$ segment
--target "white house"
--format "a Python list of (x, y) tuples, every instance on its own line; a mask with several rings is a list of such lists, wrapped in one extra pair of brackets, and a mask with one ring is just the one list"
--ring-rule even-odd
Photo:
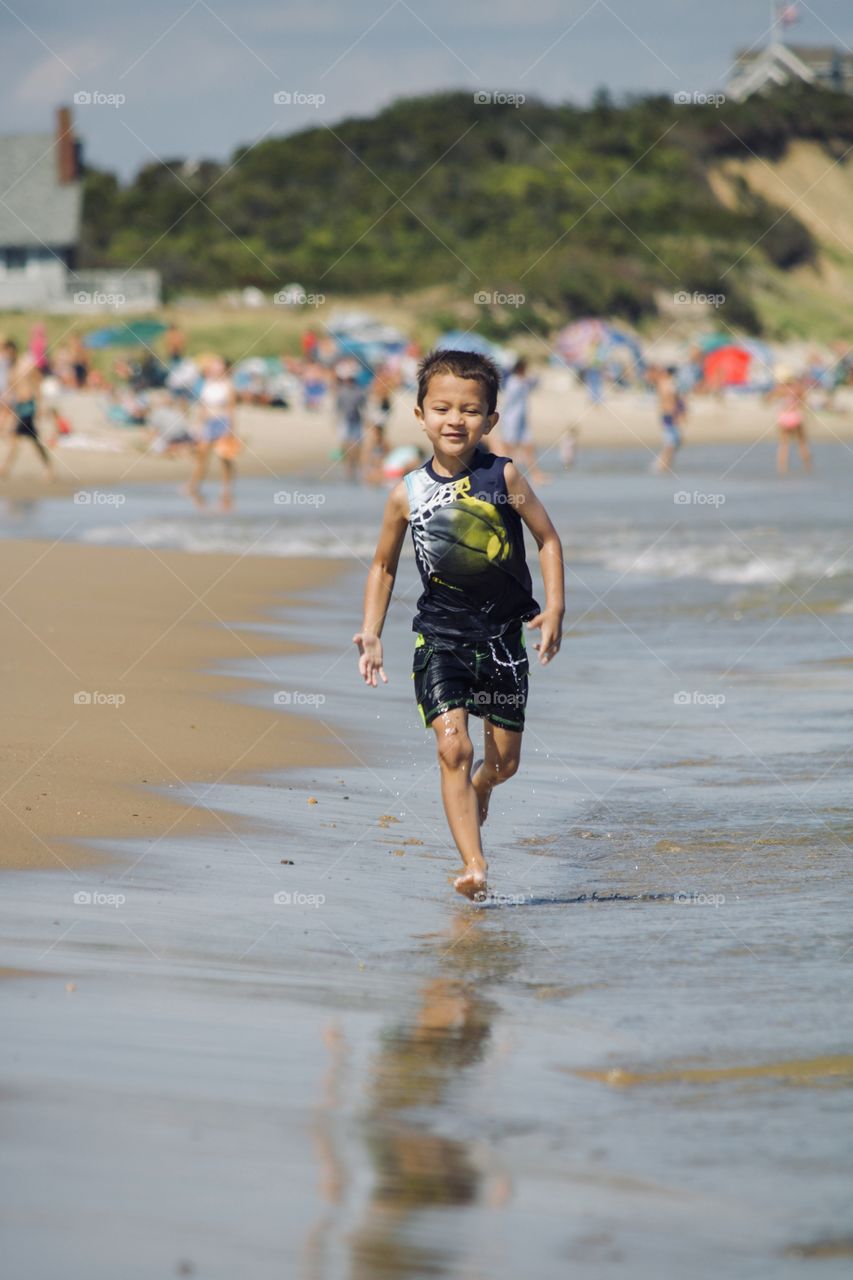
[(735, 101), (742, 101), (756, 93), (761, 93), (797, 81), (840, 92), (853, 93), (853, 55), (829, 46), (794, 46), (776, 41), (762, 48), (741, 50), (737, 52), (727, 87), (727, 95)]

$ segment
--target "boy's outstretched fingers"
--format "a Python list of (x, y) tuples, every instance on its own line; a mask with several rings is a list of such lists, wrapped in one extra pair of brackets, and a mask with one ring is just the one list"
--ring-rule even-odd
[(383, 667), (382, 643), (377, 636), (369, 636), (364, 633), (356, 633), (353, 637), (353, 642), (358, 646), (359, 654), (358, 670), (365, 682), (373, 687), (377, 687), (377, 673), (384, 683), (389, 683)]
[(532, 646), (539, 654), (541, 664), (545, 665), (559, 652), (562, 636), (562, 625), (560, 619), (543, 611), (527, 622), (527, 626), (532, 629), (541, 628), (541, 639)]

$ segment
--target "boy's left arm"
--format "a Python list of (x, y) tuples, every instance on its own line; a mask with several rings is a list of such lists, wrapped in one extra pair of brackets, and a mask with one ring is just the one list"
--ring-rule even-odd
[(563, 554), (560, 538), (545, 508), (515, 464), (509, 461), (505, 468), (505, 480), (510, 502), (532, 534), (537, 544), (546, 597), (545, 608), (527, 623), (528, 627), (541, 628), (541, 640), (533, 647), (539, 651), (540, 661), (544, 666), (560, 650), (565, 603)]

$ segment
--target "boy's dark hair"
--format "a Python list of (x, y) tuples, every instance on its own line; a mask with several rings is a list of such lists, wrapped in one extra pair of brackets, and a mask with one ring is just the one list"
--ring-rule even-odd
[(422, 359), (418, 367), (418, 381), (417, 406), (422, 408), (432, 378), (440, 374), (452, 374), (459, 378), (479, 382), (486, 394), (488, 415), (495, 412), (501, 376), (499, 369), (493, 360), (486, 356), (478, 353), (453, 350), (433, 350)]
[(18, 346), (15, 340), (10, 339), (3, 341), (3, 348), (16, 354), (18, 353)]

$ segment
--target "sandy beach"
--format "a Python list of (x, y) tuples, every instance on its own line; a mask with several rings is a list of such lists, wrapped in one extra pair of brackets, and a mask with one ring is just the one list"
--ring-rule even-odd
[(7, 540), (0, 561), (0, 580), (5, 616), (2, 668), (8, 725), (14, 726), (3, 758), (0, 861), (5, 868), (81, 866), (96, 857), (84, 842), (95, 835), (159, 838), (165, 833), (199, 834), (222, 825), (207, 809), (170, 801), (160, 790), (195, 784), (201, 797), (208, 784), (310, 759), (329, 764), (344, 753), (328, 736), (271, 704), (265, 712), (229, 697), (241, 684), (209, 673), (216, 660), (243, 654), (261, 666), (282, 644), (246, 629), (245, 624), (265, 618), (272, 608), (292, 608), (299, 592), (328, 585), (338, 572), (330, 562), (180, 553)]

